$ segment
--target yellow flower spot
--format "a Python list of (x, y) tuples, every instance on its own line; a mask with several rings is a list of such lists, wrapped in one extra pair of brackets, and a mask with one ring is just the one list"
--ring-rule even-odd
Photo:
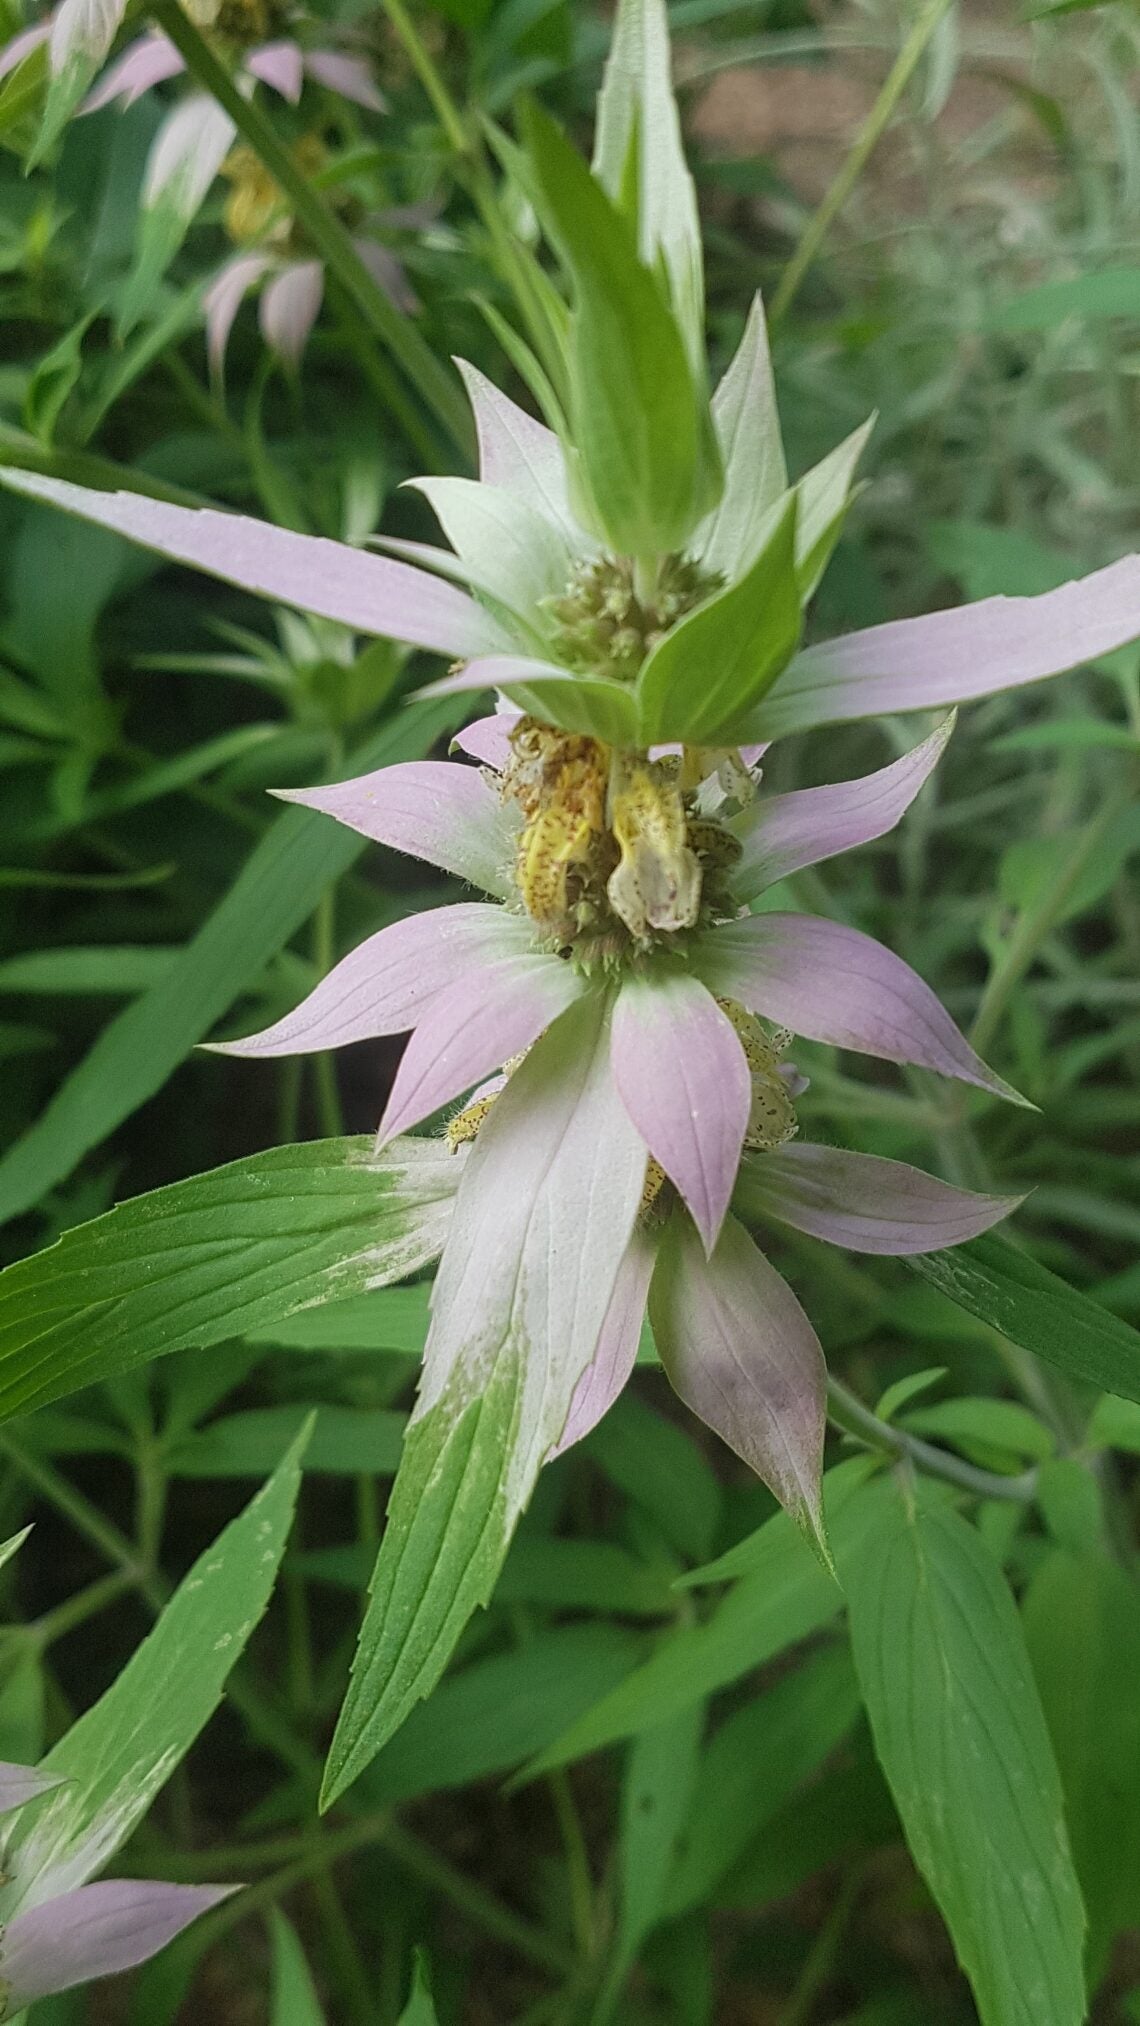
[(688, 840), (687, 819), (677, 769), (666, 762), (616, 755), (611, 780), (610, 823), (621, 857), (606, 886), (611, 906), (636, 939), (645, 939), (651, 930), (675, 931), (696, 925), (701, 899), (701, 868)]
[[(244, 143), (232, 149), (222, 166), (222, 173), (233, 186), (223, 209), (223, 222), (228, 235), (238, 246), (258, 243), (284, 247), (290, 239), (294, 222), (286, 206), (283, 194), (254, 151)], [(310, 178), (326, 164), (325, 150), (316, 135), (307, 135), (297, 142), (292, 151), (297, 166)]]
[(639, 1216), (645, 1218), (657, 1203), (667, 1179), (664, 1170), (656, 1159), (650, 1156), (647, 1166), (639, 1208)]
[(741, 1042), (752, 1077), (752, 1107), (744, 1145), (763, 1152), (773, 1150), (796, 1136), (798, 1124), (791, 1096), (780, 1070), (780, 1059), (792, 1038), (785, 1029), (769, 1035), (755, 1016), (732, 999), (718, 999), (717, 1003), (731, 1023)]
[(517, 881), (528, 912), (539, 925), (557, 935), (569, 936), (576, 925), (574, 910), (590, 877), (592, 862), (605, 833), (605, 799), (608, 764), (606, 749), (590, 737), (567, 734), (525, 718), (512, 735), (512, 754), (501, 783), (504, 798), (517, 802), (525, 818), (517, 855)]

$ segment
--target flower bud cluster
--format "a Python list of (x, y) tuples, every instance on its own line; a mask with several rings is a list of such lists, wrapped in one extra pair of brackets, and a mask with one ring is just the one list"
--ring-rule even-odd
[(557, 627), (557, 659), (574, 672), (633, 682), (648, 654), (679, 620), (721, 586), (721, 576), (702, 570), (695, 562), (677, 554), (662, 558), (650, 589), (638, 586), (633, 561), (604, 555), (578, 565), (566, 592), (546, 602)]

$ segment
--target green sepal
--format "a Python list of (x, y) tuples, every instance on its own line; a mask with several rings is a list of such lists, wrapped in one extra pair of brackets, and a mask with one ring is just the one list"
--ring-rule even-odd
[(711, 746), (735, 743), (742, 718), (759, 702), (796, 651), (802, 623), (796, 544), (798, 494), (790, 494), (766, 542), (745, 575), (696, 609), (665, 636), (643, 665), (636, 687), (639, 744), (676, 741)]
[(569, 459), (583, 514), (617, 553), (642, 557), (677, 550), (716, 503), (723, 476), (706, 393), (695, 376), (683, 335), (658, 275), (641, 264), (632, 228), (556, 125), (538, 107), (526, 106), (523, 113), (523, 129), (543, 221), (574, 281), (575, 309), (570, 331), (570, 418), (574, 455)]
[(633, 692), (609, 679), (576, 678), (568, 675), (565, 680), (504, 686), (503, 692), (520, 711), (569, 733), (588, 735), (614, 746), (629, 747), (639, 742), (638, 721)]
[(20, 156), (27, 156), (35, 144), (37, 132), (37, 115), (47, 89), (49, 60), (47, 43), (43, 42), (32, 49), (4, 80), (0, 88), (0, 144)]

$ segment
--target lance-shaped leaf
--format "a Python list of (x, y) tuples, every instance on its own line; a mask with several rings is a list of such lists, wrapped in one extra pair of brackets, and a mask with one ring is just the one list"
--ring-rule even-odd
[(910, 1267), (970, 1314), (1074, 1378), (1134, 1401), (1140, 1401), (1140, 1332), (996, 1234), (986, 1234), (951, 1252), (929, 1252), (907, 1261)]
[(525, 112), (524, 131), (544, 219), (575, 281), (575, 313), (571, 328), (571, 430), (579, 461), (578, 476), (589, 503), (591, 520), (619, 553), (644, 556), (680, 548), (719, 495), (720, 464), (707, 398), (698, 382), (681, 331), (656, 275), (640, 263), (633, 230), (569, 142), (547, 116), (531, 105)]
[(557, 527), (568, 545), (576, 548), (585, 538), (575, 522), (570, 508), (564, 452), (556, 434), (516, 405), (475, 368), (463, 360), (455, 360), (466, 387), (475, 420), (479, 454), (479, 476), (482, 481), (507, 492)]
[(889, 1482), (882, 1485), (873, 1525), (856, 1553), (839, 1552), (856, 1664), (876, 1744), (912, 1852), (946, 1921), (984, 2026), (1080, 2026), (1086, 2016), (1082, 1971), (1083, 1910), (1068, 1848), (1059, 1779), (1015, 1606), (998, 1568), (976, 1532), (940, 1496)]
[(640, 260), (651, 271), (662, 263), (668, 275), (672, 304), (695, 364), (702, 359), (704, 336), (703, 254), (695, 188), (685, 158), (679, 117), (671, 83), (668, 23), (663, 0), (620, 0), (597, 106), (593, 174), (634, 225)]
[(763, 1478), (790, 1514), (826, 1555), (820, 1487), (825, 1417), (826, 1371), (818, 1338), (794, 1295), (735, 1218), (727, 1218), (715, 1249), (707, 1260), (695, 1231), (685, 1216), (675, 1213), (662, 1245), (650, 1292), (650, 1317), (665, 1373), (684, 1402)]
[(758, 552), (772, 511), (787, 491), (787, 476), (762, 299), (756, 294), (738, 350), (712, 397), (712, 415), (724, 467), (724, 488), (718, 505), (698, 533), (693, 547), (705, 568), (733, 581), (743, 573)]
[(565, 1013), (507, 1082), (471, 1153), (435, 1292), (422, 1386), (393, 1495), (348, 1694), (331, 1750), (325, 1782), (328, 1801), (349, 1785), (440, 1675), (471, 1612), (486, 1602), (543, 1460), (561, 1436), (578, 1382), (594, 1352), (636, 1215), (645, 1171), (645, 1150), (622, 1107), (610, 1076), (608, 1005), (593, 993)]
[(744, 577), (714, 596), (671, 629), (649, 655), (639, 675), (636, 693), (642, 744), (678, 741), (700, 744), (734, 743), (737, 727), (784, 668), (795, 650), (801, 627), (801, 605), (795, 558), (796, 498), (792, 494), (764, 546)]
[(881, 625), (811, 648), (798, 657), (753, 715), (750, 738), (772, 740), (796, 730), (873, 715), (960, 703), (1065, 672), (1140, 637), (1140, 557), (1129, 556), (1093, 574), (1036, 597), (992, 597), (974, 605)]
[(302, 1308), (396, 1281), (435, 1258), (443, 1244), (463, 1163), (438, 1141), (404, 1141), (376, 1157), (370, 1140), (362, 1138), (280, 1147), (133, 1199), (86, 1225), (72, 1228), (51, 1248), (11, 1265), (0, 1276), (0, 1419), (56, 1398), (181, 1347), (216, 1343), (252, 1327), (273, 1323)]
[(18, 1825), (5, 1851), (9, 1882), (0, 1893), (0, 1915), (5, 1920), (84, 1885), (125, 1841), (217, 1707), (227, 1677), (268, 1604), (292, 1519), (301, 1473), (301, 1459), (309, 1431), (306, 1426), (291, 1445), (272, 1477), (196, 1562), (162, 1612), (157, 1624), (107, 1691), (50, 1751), (39, 1770), (62, 1778), (63, 1784), (41, 1804), (26, 1829)]
[(269, 1914), (272, 1946), (272, 1989), (270, 2026), (326, 2026), (326, 2017), (319, 2000), (304, 1951), (294, 1929), (279, 1909), (273, 1908)]

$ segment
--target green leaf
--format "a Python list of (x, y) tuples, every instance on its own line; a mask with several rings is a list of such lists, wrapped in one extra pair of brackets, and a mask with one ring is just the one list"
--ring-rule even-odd
[(1037, 1474), (1035, 1501), (1050, 1534), (1059, 1545), (1079, 1553), (1098, 1550), (1102, 1546), (1104, 1535), (1104, 1517), (1099, 1486), (1091, 1468), (1074, 1457), (1059, 1457), (1043, 1463)]
[[(110, 1022), (81, 1064), (65, 1080), (41, 1117), (0, 1161), (0, 1222), (20, 1214), (72, 1171), (78, 1162), (163, 1086), (172, 1071), (221, 1018), (306, 921), (329, 886), (347, 870), (366, 847), (363, 837), (315, 813), (293, 808), (276, 820), (255, 848), (232, 887), (163, 978)], [(352, 758), (355, 769), (385, 765), (421, 755), (455, 719), (455, 701), (405, 711)]]
[(699, 1701), (662, 1724), (643, 1731), (632, 1742), (623, 1783), (619, 1851), (621, 1906), (613, 1967), (606, 1989), (613, 2003), (645, 1939), (665, 1913), (667, 1891), (676, 1860), (678, 1846), (690, 1808), (698, 1767), (706, 1711)]
[(1073, 1377), (1088, 1381), (1100, 1389), (1140, 1401), (1140, 1333), (1002, 1239), (988, 1234), (946, 1252), (911, 1257), (904, 1263), (976, 1318)]
[(851, 502), (854, 473), (876, 419), (873, 415), (804, 475), (796, 485), (799, 506), (796, 553), (801, 595), (806, 600), (811, 596), (823, 574), (839, 536)]
[(97, 312), (91, 309), (38, 362), (29, 381), (24, 403), (24, 420), (29, 430), (47, 446), (51, 445), (55, 427), (64, 406), (79, 380), (83, 364), (82, 343)]
[(640, 263), (632, 230), (561, 131), (533, 104), (524, 110), (523, 127), (542, 211), (575, 283), (575, 312), (570, 331), (571, 432), (591, 519), (618, 553), (642, 557), (679, 549), (719, 496), (719, 457), (705, 393), (697, 382), (683, 335), (656, 276)]
[(539, 1751), (627, 1674), (643, 1649), (639, 1636), (611, 1625), (581, 1624), (533, 1634), (523, 1647), (473, 1662), (442, 1682), (430, 1699), (415, 1708), (363, 1777), (361, 1790), (369, 1804), (393, 1805), (507, 1772), (533, 1753)]
[(756, 705), (794, 654), (801, 628), (801, 601), (796, 569), (796, 498), (794, 494), (778, 519), (768, 541), (744, 577), (706, 601), (667, 633), (643, 664), (636, 687), (640, 744), (682, 741), (707, 745), (732, 744), (734, 730), (751, 706)]
[(8, 1840), (5, 1869), (14, 1882), (0, 1891), (4, 1920), (30, 1895), (35, 1900), (69, 1890), (100, 1870), (132, 1831), (219, 1704), (226, 1679), (268, 1603), (291, 1524), (308, 1430), (304, 1429), (252, 1501), (199, 1558), (164, 1609), (156, 1625), (103, 1696), (71, 1728), (42, 1761), (43, 1769), (60, 1775), (64, 1782)]
[(912, 1854), (946, 1920), (960, 1962), (971, 1983), (983, 2026), (1080, 2026), (1086, 2015), (1081, 1960), (1084, 1918), (1066, 1838), (1060, 1783), (1015, 1607), (1000, 1573), (976, 1533), (941, 1497), (886, 1479), (878, 1488), (873, 1521), (856, 1552), (836, 1544), (846, 1594), (856, 1665), (878, 1751)]
[(715, 1474), (694, 1439), (676, 1423), (655, 1412), (631, 1391), (625, 1392), (586, 1439), (583, 1450), (628, 1497), (652, 1517), (668, 1542), (690, 1560), (708, 1555), (721, 1515), (722, 1491)]
[(681, 1854), (664, 1899), (664, 1911), (670, 1916), (715, 1900), (718, 1885), (797, 1786), (814, 1772), (853, 1727), (862, 1705), (846, 1642), (822, 1649), (723, 1722), (705, 1747), (698, 1770), (693, 1801), (685, 1825)]
[(0, 962), (0, 993), (128, 996), (147, 989), (163, 978), (181, 953), (176, 949), (131, 944), (120, 946), (97, 946), (51, 949), (23, 953)]
[(937, 1385), (946, 1375), (947, 1367), (935, 1366), (907, 1375), (886, 1388), (876, 1404), (874, 1412), (881, 1421), (892, 1422), (900, 1409), (913, 1399)]
[(1020, 1403), (987, 1397), (960, 1397), (911, 1410), (898, 1417), (903, 1427), (950, 1444), (984, 1468), (1013, 1474), (1027, 1462), (1041, 1462), (1054, 1453), (1055, 1438), (1034, 1413)]
[(416, 1950), (412, 1987), (408, 2003), (401, 2015), (397, 2026), (438, 2026), (438, 2016), (435, 2009), (426, 1954), (421, 1950)]
[[(1014, 296), (991, 313), (987, 321), (989, 329), (1013, 332), (1054, 331), (1068, 316), (1098, 323), (1120, 316), (1133, 320), (1140, 316), (1140, 267), (1115, 267), (1065, 280), (1052, 281)], [(1067, 0), (1065, 5), (1041, 8), (1038, 13), (1069, 11), (1084, 0)]]
[[(186, 1439), (166, 1457), (171, 1476), (198, 1479), (262, 1475), (300, 1424), (315, 1410), (299, 1405), (249, 1410), (225, 1416)], [(393, 1411), (330, 1405), (317, 1408), (311, 1437), (305, 1456), (305, 1470), (332, 1475), (394, 1475), (400, 1456), (407, 1416)]]
[[(781, 1511), (749, 1540), (749, 1575), (732, 1589), (703, 1623), (683, 1625), (666, 1635), (655, 1654), (525, 1768), (526, 1779), (668, 1720), (820, 1629), (838, 1615), (842, 1600), (835, 1582), (826, 1574), (789, 1517)], [(865, 1459), (854, 1459), (825, 1475), (824, 1502), (829, 1538), (837, 1527), (844, 1539), (859, 1540), (868, 1508), (864, 1487), (868, 1468)]]
[(305, 1310), (279, 1322), (246, 1330), (247, 1341), (306, 1352), (346, 1351), (388, 1351), (421, 1357), (430, 1320), (430, 1283), (385, 1289), (330, 1302), (318, 1309)]
[(524, 1373), (518, 1350), (505, 1345), (483, 1394), (459, 1409), (448, 1395), (409, 1427), (348, 1690), (326, 1768), (326, 1798), (329, 1803), (354, 1780), (438, 1679), (469, 1616), (488, 1602), (511, 1537), (502, 1486), (519, 1412)]
[(277, 1907), (272, 1907), (269, 1916), (272, 1957), (272, 1989), (269, 2026), (326, 2026), (326, 2021), (303, 1949), (294, 1929)]
[(47, 42), (38, 45), (16, 66), (0, 85), (0, 144), (22, 155), (27, 153), (34, 140), (34, 117), (43, 101), (47, 86), (49, 61)]
[(1140, 1454), (1140, 1407), (1133, 1398), (1120, 1398), (1109, 1392), (1096, 1403), (1089, 1425), (1088, 1438), (1093, 1446), (1115, 1448), (1129, 1453)]
[(729, 582), (735, 581), (755, 558), (772, 511), (782, 502), (787, 490), (787, 475), (762, 301), (758, 293), (752, 303), (741, 344), (712, 398), (712, 415), (724, 467), (724, 486), (720, 501), (696, 538), (695, 548), (705, 569), (722, 574)]
[(186, 1346), (215, 1343), (318, 1302), (399, 1278), (430, 1260), (442, 1247), (459, 1173), (443, 1142), (402, 1140), (376, 1158), (368, 1137), (277, 1148), (139, 1197), (65, 1234), (56, 1244), (0, 1273), (0, 1419)]
[(703, 254), (695, 188), (685, 160), (680, 122), (671, 82), (668, 21), (663, 0), (620, 0), (597, 104), (593, 172), (614, 203), (631, 219), (642, 265), (651, 270), (664, 265), (672, 304), (694, 364), (703, 358), (704, 332)]
[(1025, 1634), (1061, 1776), (1073, 1857), (1089, 1917), (1087, 1956), (1090, 1991), (1100, 1982), (1114, 1936), (1140, 1921), (1140, 1702), (1135, 1689), (1140, 1676), (1140, 1599), (1135, 1580), (1103, 1554), (1057, 1550), (1038, 1567), (1024, 1602)]
[(673, 1616), (677, 1605), (665, 1570), (647, 1565), (617, 1543), (606, 1540), (568, 1539), (523, 1533), (515, 1540), (505, 1563), (496, 1595), (501, 1602), (640, 1617)]

